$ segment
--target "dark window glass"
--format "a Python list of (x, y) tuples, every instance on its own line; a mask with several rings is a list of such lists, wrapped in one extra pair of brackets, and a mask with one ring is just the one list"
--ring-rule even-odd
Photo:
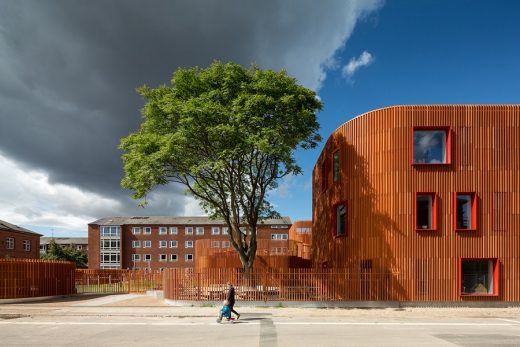
[(471, 207), (471, 195), (457, 195), (456, 200), (456, 229), (471, 229), (471, 220), (472, 222)]
[(340, 155), (339, 151), (336, 151), (333, 155), (333, 180), (335, 181), (339, 180), (340, 176)]
[(432, 223), (433, 207), (433, 197), (430, 195), (422, 194), (418, 194), (416, 204), (416, 229), (433, 229)]
[(346, 205), (344, 204), (338, 204), (336, 208), (336, 234), (337, 236), (341, 236), (346, 234)]
[(461, 274), (461, 290), (462, 294), (493, 294), (494, 289), (493, 276), (493, 260), (462, 260), (461, 269), (462, 273)]

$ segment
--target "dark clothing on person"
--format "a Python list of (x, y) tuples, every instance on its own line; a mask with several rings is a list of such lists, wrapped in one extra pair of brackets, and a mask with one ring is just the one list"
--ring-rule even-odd
[(228, 301), (228, 305), (230, 308), (232, 313), (233, 313), (237, 316), (237, 320), (240, 316), (240, 314), (236, 311), (234, 310), (235, 298), (235, 290), (233, 286), (231, 286), (228, 291), (226, 299)]
[(230, 287), (227, 294), (226, 300), (227, 300), (229, 305), (231, 305), (231, 306), (235, 304), (235, 291), (234, 287)]

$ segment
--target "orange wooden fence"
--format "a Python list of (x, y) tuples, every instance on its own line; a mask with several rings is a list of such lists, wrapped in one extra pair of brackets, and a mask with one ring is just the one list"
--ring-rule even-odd
[(75, 282), (77, 293), (143, 293), (149, 290), (161, 290), (163, 282), (162, 276), (162, 272), (158, 271), (130, 270), (108, 269), (77, 269), (75, 275)]
[(201, 269), (199, 270), (174, 268), (176, 269), (166, 269), (163, 275), (164, 280), (163, 289), (165, 298), (173, 300), (224, 300), (227, 287), (226, 283), (230, 282), (234, 284), (238, 300), (249, 301), (319, 301), (368, 300), (397, 300), (393, 296), (397, 275), (392, 273), (370, 273), (352, 272), (346, 269), (254, 269), (246, 275), (242, 269)]
[(12, 259), (0, 259), (0, 299), (48, 296), (61, 295), (65, 295), (74, 293), (74, 276), (75, 264), (71, 262), (46, 260)]

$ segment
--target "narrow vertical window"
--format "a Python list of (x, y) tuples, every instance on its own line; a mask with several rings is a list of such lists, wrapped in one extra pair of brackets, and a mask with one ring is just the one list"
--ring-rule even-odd
[(476, 193), (455, 193), (454, 205), (455, 205), (454, 217), (455, 230), (476, 230)]
[(415, 198), (415, 226), (416, 230), (436, 230), (436, 202), (435, 193), (416, 193)]
[(339, 150), (333, 153), (333, 181), (335, 182), (339, 180), (340, 176), (340, 152)]
[(334, 219), (334, 235), (337, 236), (345, 236), (346, 234), (346, 230), (347, 224), (346, 217), (347, 213), (346, 208), (346, 203), (340, 203), (335, 206), (335, 211), (334, 209), (335, 214)]

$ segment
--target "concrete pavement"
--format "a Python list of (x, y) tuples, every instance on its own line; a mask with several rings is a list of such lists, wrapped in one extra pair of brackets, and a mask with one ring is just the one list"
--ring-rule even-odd
[(0, 345), (9, 346), (203, 346), (380, 346), (520, 346), (520, 308), (482, 309), (445, 308), (401, 309), (309, 309), (276, 307), (268, 308), (244, 307), (239, 304), (236, 308), (242, 314), (241, 319), (233, 323), (216, 324), (217, 307), (174, 307), (166, 305), (164, 301), (140, 295), (113, 295), (94, 297), (77, 297), (31, 303), (0, 305)]

